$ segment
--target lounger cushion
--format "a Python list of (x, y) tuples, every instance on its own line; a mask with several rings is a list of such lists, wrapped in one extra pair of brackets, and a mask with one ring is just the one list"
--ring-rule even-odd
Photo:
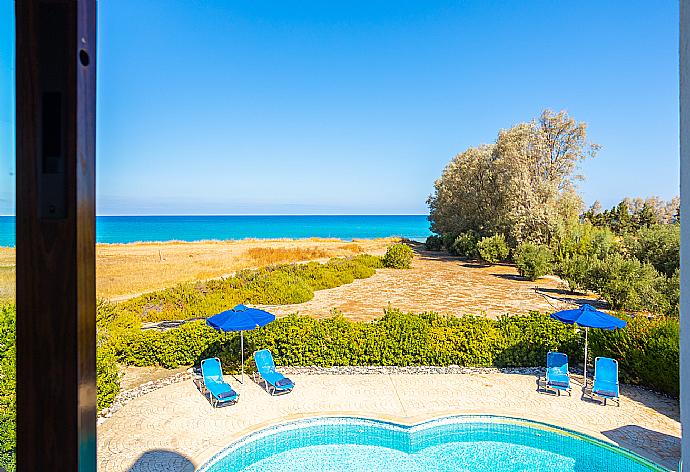
[(557, 388), (569, 388), (570, 386), (569, 382), (559, 381), (550, 381), (549, 380), (548, 385)]
[(595, 390), (593, 393), (597, 395), (602, 397), (613, 398), (617, 398), (618, 394), (616, 392), (608, 390)]
[(277, 381), (276, 380), (275, 386), (277, 387), (281, 387), (292, 386), (295, 384), (288, 378), (283, 378)]
[(217, 398), (220, 399), (224, 399), (233, 397), (237, 396), (236, 392), (234, 390), (231, 390), (223, 392), (217, 394)]

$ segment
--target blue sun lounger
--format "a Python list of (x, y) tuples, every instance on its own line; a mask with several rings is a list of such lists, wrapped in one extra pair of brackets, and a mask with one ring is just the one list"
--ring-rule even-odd
[(203, 379), (203, 384), (204, 390), (208, 392), (211, 403), (214, 407), (222, 404), (238, 402), (239, 396), (223, 378), (220, 360), (217, 358), (209, 358), (201, 361), (201, 367)]
[(595, 360), (595, 369), (594, 380), (592, 390), (592, 395), (603, 399), (603, 404), (606, 405), (607, 400), (615, 400), (620, 407), (618, 373), (618, 362), (614, 359), (603, 357), (597, 357)]
[(294, 382), (284, 376), (275, 370), (275, 364), (271, 352), (265, 349), (254, 352), (254, 358), (260, 379), (263, 380), (266, 391), (273, 395), (290, 392), (295, 387)]
[(571, 388), (570, 377), (568, 369), (568, 357), (565, 353), (553, 352), (547, 352), (546, 385), (546, 389), (555, 390), (558, 394), (560, 396), (561, 391), (565, 391), (571, 396)]

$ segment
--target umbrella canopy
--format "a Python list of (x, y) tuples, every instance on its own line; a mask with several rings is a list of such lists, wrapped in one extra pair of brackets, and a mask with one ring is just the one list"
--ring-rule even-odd
[(582, 327), (612, 330), (625, 327), (627, 323), (623, 320), (612, 316), (608, 314), (597, 310), (589, 304), (585, 304), (577, 309), (565, 310), (550, 314), (551, 317), (564, 323), (571, 324), (575, 323)]
[(258, 327), (261, 327), (275, 320), (275, 315), (259, 309), (253, 308), (249, 308), (243, 305), (236, 305), (233, 309), (225, 311), (211, 317), (206, 320), (208, 325), (220, 331), (237, 331), (252, 330)]
[(585, 327), (585, 347), (584, 355), (585, 357), (584, 368), (585, 388), (587, 385), (587, 368), (588, 346), (588, 328), (595, 328), (612, 330), (626, 327), (627, 322), (596, 309), (587, 303), (577, 309), (565, 310), (553, 313), (549, 316), (552, 318), (567, 324), (577, 324), (582, 327)]
[(211, 317), (206, 320), (207, 324), (213, 328), (220, 331), (240, 331), (241, 335), (241, 364), (242, 378), (241, 382), (243, 383), (244, 371), (244, 353), (243, 330), (252, 330), (258, 327), (261, 327), (275, 320), (275, 315), (259, 309), (247, 307), (243, 305), (236, 305), (233, 309), (225, 311)]

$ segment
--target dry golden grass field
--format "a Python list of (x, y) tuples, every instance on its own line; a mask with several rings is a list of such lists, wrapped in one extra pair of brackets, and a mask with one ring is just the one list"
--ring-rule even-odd
[[(582, 301), (583, 296), (569, 295), (563, 288), (563, 283), (555, 277), (546, 277), (533, 282), (522, 279), (512, 265), (487, 266), (461, 260), (442, 253), (425, 252), (418, 244), (412, 270), (378, 269), (374, 276), (332, 289), (317, 291), (311, 301), (300, 304), (266, 307), (279, 316), (296, 312), (317, 317), (329, 316), (335, 308), (351, 319), (366, 320), (380, 317), (387, 305), (413, 312), (434, 311), (456, 315), (471, 314), (495, 317), (504, 314), (523, 314), (531, 310), (549, 311), (567, 306), (560, 300)], [(312, 260), (324, 261), (332, 257), (351, 256), (363, 252), (381, 255), (396, 239), (359, 240), (351, 243), (335, 239), (304, 239), (300, 240), (250, 240), (219, 242), (186, 242), (107, 244), (97, 245), (97, 292), (99, 297), (115, 301), (121, 301), (141, 293), (169, 287), (181, 282), (210, 279), (227, 275), (239, 270), (279, 263), (289, 263)], [(0, 299), (14, 299), (14, 249), (0, 248)]]
[[(387, 246), (396, 242), (396, 238), (385, 238), (373, 240), (357, 240), (350, 242), (334, 239), (311, 238), (295, 240), (258, 240), (183, 242), (115, 244), (97, 244), (97, 297), (117, 301), (132, 297), (138, 294), (169, 287), (182, 282), (210, 279), (227, 275), (242, 269), (260, 267), (273, 264), (315, 260), (326, 260), (332, 257), (352, 256), (361, 253), (382, 254)], [(15, 299), (15, 248), (0, 248), (0, 300)]]
[(13, 300), (15, 297), (15, 281), (16, 273), (15, 269), (16, 265), (15, 254), (15, 249), (13, 248), (0, 247), (0, 302), (4, 300)]

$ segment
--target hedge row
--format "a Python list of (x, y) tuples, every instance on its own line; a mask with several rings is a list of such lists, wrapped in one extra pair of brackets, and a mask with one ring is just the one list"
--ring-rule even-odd
[[(410, 314), (389, 308), (381, 319), (371, 322), (354, 322), (339, 316), (321, 320), (294, 315), (279, 319), (265, 327), (245, 333), (246, 370), (254, 369), (249, 355), (255, 349), (270, 348), (278, 365), (387, 365), (528, 366), (544, 365), (547, 351), (556, 350), (569, 354), (572, 364), (583, 361), (583, 336), (572, 327), (556, 322), (545, 315), (534, 312), (527, 316), (506, 316), (495, 320), (470, 316), (457, 318), (432, 313)], [(160, 331), (118, 326), (109, 330), (107, 338), (101, 337), (97, 355), (98, 408), (109, 405), (119, 389), (117, 362), (139, 366), (156, 365), (171, 368), (181, 365), (196, 365), (206, 357), (219, 356), (227, 372), (238, 372), (240, 342), (238, 333), (220, 333), (211, 329), (202, 321), (192, 321), (174, 329)], [(640, 384), (677, 397), (679, 390), (679, 324), (677, 318), (630, 318), (626, 329), (614, 331), (590, 330), (590, 350), (592, 357), (602, 355), (619, 359), (622, 381)], [(15, 310), (13, 305), (0, 306), (0, 466), (13, 471), (15, 450)], [(99, 322), (104, 323), (113, 316), (111, 305), (101, 305), (98, 312)]]
[[(294, 315), (279, 319), (263, 328), (245, 333), (245, 369), (253, 369), (250, 355), (253, 350), (267, 348), (273, 352), (276, 362), (281, 365), (355, 366), (360, 365), (446, 365), (511, 367), (544, 365), (547, 351), (552, 350), (568, 353), (572, 363), (583, 361), (583, 336), (571, 326), (564, 325), (536, 312), (526, 316), (507, 316), (494, 320), (470, 316), (455, 318), (432, 313), (408, 314), (389, 308), (381, 319), (371, 322), (350, 321), (340, 316), (322, 320)], [(656, 390), (677, 396), (679, 376), (678, 343), (678, 320), (663, 318), (649, 320), (640, 317), (630, 319), (628, 328), (611, 333), (593, 329), (590, 334), (592, 356), (605, 355), (617, 358), (620, 363), (622, 380), (633, 383), (640, 383)], [(133, 365), (158, 365), (171, 368), (181, 365), (197, 365), (202, 358), (219, 356), (229, 373), (239, 370), (239, 335), (235, 333), (218, 333), (197, 320), (164, 332), (150, 331), (124, 332), (112, 338), (114, 352), (120, 362)]]
[(10, 472), (15, 471), (16, 416), (15, 418), (16, 406), (15, 386), (16, 374), (15, 325), (15, 305), (0, 305), (0, 470), (4, 469)]

